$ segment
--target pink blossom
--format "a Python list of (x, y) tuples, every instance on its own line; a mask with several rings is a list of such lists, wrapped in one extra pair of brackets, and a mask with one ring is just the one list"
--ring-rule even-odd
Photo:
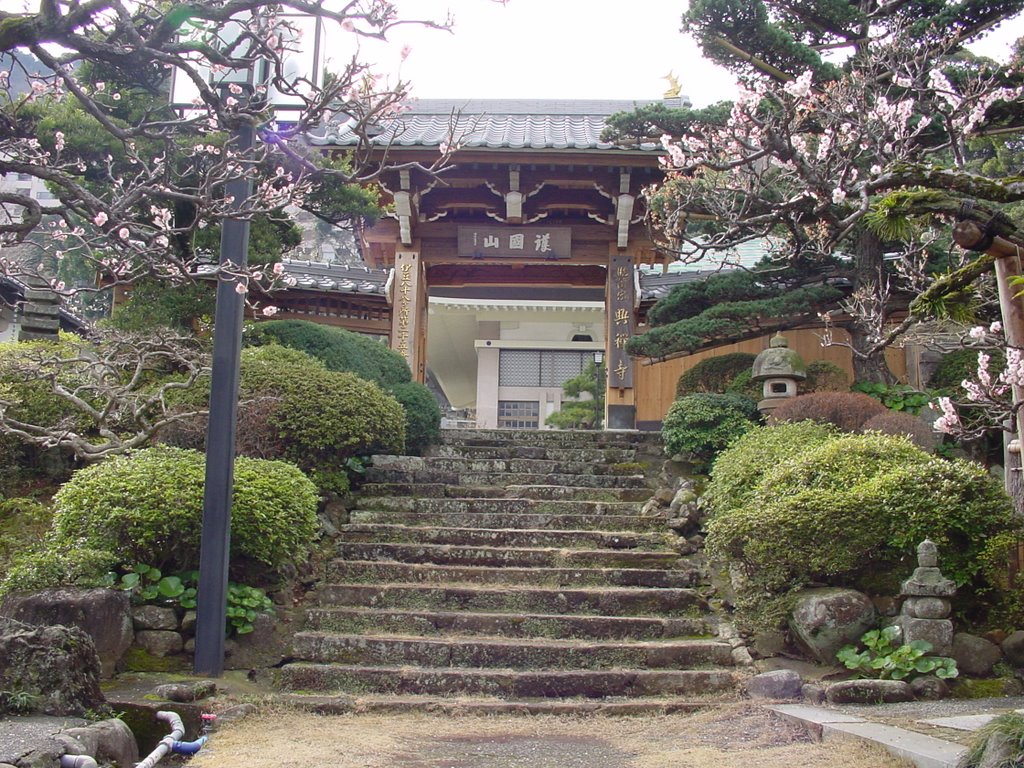
[(968, 334), (972, 339), (979, 340), (984, 340), (986, 333), (984, 326), (976, 326), (971, 328)]
[(990, 324), (989, 329), (990, 333), (996, 334), (1001, 333), (1003, 329), (1002, 323), (999, 321), (995, 321)]
[(943, 415), (937, 418), (932, 427), (937, 431), (949, 434), (953, 432), (956, 428), (960, 426), (960, 420), (950, 398), (946, 397), (939, 397), (938, 403)]
[(279, 262), (273, 265), (273, 271), (274, 275), (281, 276), (284, 272), (285, 268), (283, 263)]
[(238, 282), (235, 286), (235, 292), (241, 295), (247, 294), (247, 289), (246, 285), (242, 282)]
[(97, 92), (101, 92), (105, 91), (106, 87), (106, 83), (101, 81), (95, 84), (95, 88)]
[(60, 131), (55, 131), (55, 148), (58, 153), (63, 150), (65, 146), (65, 134)]
[(128, 227), (123, 227), (118, 230), (118, 236), (123, 240), (127, 240), (130, 234)]
[(278, 313), (279, 310), (278, 307), (270, 305), (272, 306), (267, 306), (262, 309), (262, 314), (267, 317), (270, 317)]
[(108, 220), (108, 216), (104, 211), (100, 211), (95, 215), (93, 219), (93, 223), (97, 226), (102, 227)]

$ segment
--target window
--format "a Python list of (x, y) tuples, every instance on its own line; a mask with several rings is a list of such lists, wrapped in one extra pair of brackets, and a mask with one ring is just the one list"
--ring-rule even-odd
[(566, 381), (578, 375), (584, 371), (588, 362), (592, 360), (592, 353), (585, 351), (551, 350), (523, 350), (501, 349), (499, 359), (499, 386), (538, 387), (560, 388)]
[(539, 428), (539, 419), (540, 405), (539, 401), (498, 401), (498, 428), (535, 429)]

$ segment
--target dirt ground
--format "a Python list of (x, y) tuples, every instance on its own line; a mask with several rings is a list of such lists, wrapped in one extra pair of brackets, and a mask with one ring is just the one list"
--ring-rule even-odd
[(285, 711), (267, 711), (216, 731), (210, 745), (188, 763), (190, 768), (233, 768), (241, 762), (249, 768), (789, 768), (906, 768), (911, 765), (874, 746), (855, 741), (813, 743), (802, 730), (777, 720), (755, 705), (743, 704), (687, 715), (623, 718), (595, 717), (502, 717), (422, 715), (359, 715), (325, 716)]

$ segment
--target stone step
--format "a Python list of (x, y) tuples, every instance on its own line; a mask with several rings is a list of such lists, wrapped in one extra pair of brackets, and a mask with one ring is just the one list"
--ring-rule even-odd
[(379, 633), (423, 636), (427, 637), (450, 634), (476, 636), (573, 638), (596, 640), (645, 640), (704, 637), (712, 636), (716, 628), (704, 618), (584, 615), (527, 613), (478, 613), (461, 611), (399, 610), (352, 607), (348, 608), (313, 608), (306, 611), (306, 629), (344, 633)]
[(547, 670), (535, 671), (462, 669), (458, 668), (426, 669), (411, 667), (364, 667), (329, 664), (293, 663), (280, 668), (280, 682), (284, 689), (302, 691), (347, 691), (404, 695), (481, 695), (508, 698), (562, 698), (569, 697), (600, 698), (616, 696), (673, 696), (732, 693), (737, 683), (731, 670)]
[(439, 545), (454, 547), (499, 547), (511, 553), (523, 548), (563, 548), (627, 550), (662, 550), (673, 553), (672, 544), (677, 537), (667, 533), (638, 533), (627, 531), (600, 531), (545, 529), (519, 529), (464, 527), (429, 527), (379, 523), (357, 523), (340, 526), (340, 536), (343, 541), (366, 543), (380, 542)]
[(672, 551), (540, 548), (405, 543), (342, 541), (335, 544), (335, 554), (343, 560), (386, 561), (409, 564), (424, 563), (441, 565), (528, 568), (615, 568), (670, 569), (677, 566), (680, 554)]
[(625, 516), (638, 514), (642, 503), (634, 502), (578, 500), (549, 500), (522, 498), (451, 498), (374, 496), (359, 498), (355, 510), (389, 510), (405, 512), (466, 513), (493, 513), (511, 517), (526, 514), (577, 515), (612, 515)]
[(653, 494), (651, 489), (644, 487), (615, 487), (599, 488), (562, 485), (546, 485), (516, 484), (503, 487), (503, 496), (507, 498), (530, 499), (549, 501), (560, 501), (630, 502), (639, 503), (646, 502)]
[(605, 514), (585, 515), (531, 514), (510, 514), (462, 512), (406, 512), (394, 510), (358, 509), (350, 512), (350, 520), (354, 523), (376, 523), (412, 526), (433, 526), (463, 528), (471, 527), (495, 528), (502, 526), (507, 529), (544, 529), (606, 531), (661, 532), (665, 530), (665, 520), (661, 518)]
[(561, 460), (524, 458), (484, 457), (469, 455), (460, 457), (430, 458), (423, 459), (424, 464), (423, 469), (444, 472), (452, 472), (462, 475), (469, 473), (512, 473), (530, 475), (548, 475), (553, 474), (576, 475), (599, 475), (624, 476), (642, 474), (642, 466), (634, 462), (624, 462), (586, 461), (579, 458)]
[(479, 669), (508, 668), (519, 670), (569, 669), (585, 670), (635, 668), (656, 669), (692, 669), (732, 665), (732, 648), (728, 643), (712, 640), (688, 640), (621, 642), (605, 642), (524, 638), (456, 637), (434, 638), (339, 634), (305, 630), (294, 635), (292, 653), (306, 662), (353, 665), (475, 668)]
[(466, 498), (497, 499), (506, 498), (506, 488), (499, 486), (471, 487), (445, 483), (419, 483), (411, 482), (389, 483), (365, 482), (359, 486), (358, 493), (361, 498), (374, 497), (408, 497), (441, 499), (446, 498)]
[(440, 444), (447, 445), (487, 446), (523, 445), (548, 446), (568, 448), (637, 448), (661, 450), (662, 443), (660, 434), (656, 432), (594, 431), (580, 430), (525, 430), (503, 429), (447, 429), (441, 431)]
[(409, 563), (345, 560), (333, 560), (328, 567), (328, 577), (333, 582), (372, 583), (466, 583), (544, 586), (618, 586), (690, 588), (702, 584), (703, 578), (699, 569), (692, 565), (686, 569), (596, 568), (497, 567), (444, 565), (432, 563)]
[[(366, 469), (365, 476), (367, 484), (410, 484), (414, 486), (440, 484), (471, 487), (506, 487), (510, 485), (543, 485), (606, 489), (611, 488), (633, 489), (644, 488), (651, 495), (643, 475), (631, 474), (576, 474), (569, 472), (514, 472), (479, 470), (453, 471), (429, 468), (418, 470), (411, 470), (371, 466)], [(410, 495), (421, 495), (413, 491)]]
[(427, 456), (442, 458), (459, 458), (464, 457), (506, 459), (546, 459), (556, 461), (606, 463), (623, 463), (636, 461), (638, 454), (636, 448), (622, 448), (618, 447), (600, 448), (575, 447), (563, 448), (538, 445), (523, 445), (511, 444), (495, 446), (452, 444), (448, 445), (441, 444), (430, 447)]
[(517, 700), (492, 697), (385, 696), (304, 694), (294, 693), (281, 695), (274, 698), (289, 706), (324, 715), (353, 714), (378, 714), (387, 715), (424, 712), (453, 716), (464, 715), (487, 716), (520, 715), (586, 716), (659, 716), (683, 713), (691, 713), (734, 701), (736, 697), (727, 691), (714, 696), (702, 695), (689, 698), (665, 697), (640, 697), (629, 699), (587, 700), (578, 698)]
[[(518, 614), (538, 614), (617, 617), (657, 617), (665, 620), (704, 617), (708, 606), (701, 594), (690, 586), (653, 589), (643, 586), (596, 587), (578, 586), (568, 588), (533, 586), (484, 586), (479, 580), (481, 569), (460, 569), (469, 577), (478, 577), (473, 584), (424, 585), (419, 583), (391, 584), (329, 583), (319, 585), (314, 598), (322, 608), (345, 607), (363, 607), (382, 609), (457, 611)], [(429, 582), (434, 572), (446, 573), (451, 570), (407, 565), (406, 570), (417, 571), (418, 581)]]

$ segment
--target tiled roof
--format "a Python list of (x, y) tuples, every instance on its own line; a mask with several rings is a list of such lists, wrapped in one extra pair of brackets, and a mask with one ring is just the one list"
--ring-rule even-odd
[[(300, 289), (344, 293), (383, 294), (389, 274), (387, 270), (371, 270), (362, 266), (350, 266), (284, 259), (283, 263), (286, 275), (296, 279), (295, 288)], [(643, 300), (658, 300), (677, 285), (706, 279), (713, 274), (718, 274), (718, 270), (664, 273), (640, 272), (641, 295)]]
[(692, 271), (684, 271), (664, 273), (641, 272), (640, 279), (641, 298), (645, 301), (655, 301), (665, 296), (676, 286), (685, 283), (703, 281), (715, 274), (719, 274), (721, 270), (712, 270), (702, 271), (694, 270)]
[[(555, 149), (594, 150), (620, 149), (662, 151), (661, 144), (649, 143), (625, 147), (601, 141), (600, 137), (609, 116), (619, 112), (628, 112), (653, 102), (646, 100), (537, 100), (476, 99), (470, 100), (424, 99), (409, 102), (407, 111), (377, 129), (381, 132), (373, 137), (373, 143), (381, 145), (438, 147), (445, 142), (468, 148)], [(316, 145), (352, 146), (359, 139), (352, 131), (352, 121), (331, 123), (308, 137)]]
[(349, 266), (283, 259), (283, 263), (286, 276), (294, 277), (296, 281), (295, 289), (318, 290), (330, 292), (373, 294), (383, 295), (389, 272), (385, 270), (372, 270), (362, 266)]

